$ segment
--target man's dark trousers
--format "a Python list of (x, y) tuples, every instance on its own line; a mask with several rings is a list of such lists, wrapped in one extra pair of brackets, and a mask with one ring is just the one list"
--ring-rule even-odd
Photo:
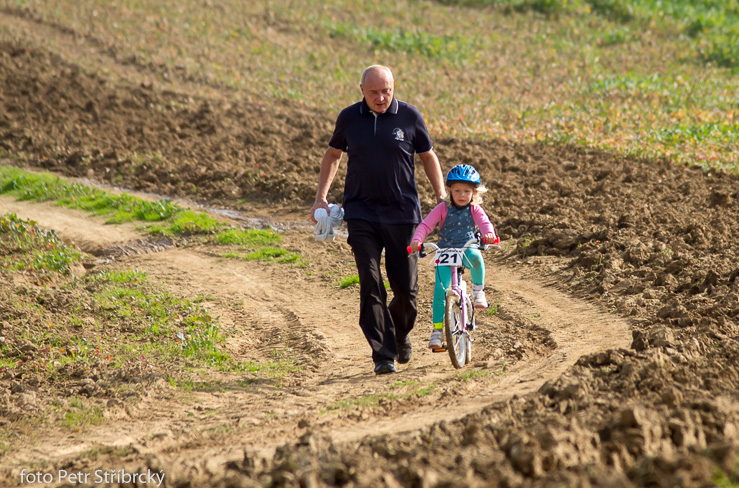
[[(348, 241), (354, 254), (360, 282), (360, 310), (359, 323), (366, 338), (372, 349), (372, 358), (375, 363), (382, 361), (393, 361), (397, 355), (397, 343), (401, 343), (409, 334), (415, 323), (417, 312), (418, 277), (417, 272), (417, 254), (408, 255), (407, 248), (415, 230), (416, 224), (387, 224), (358, 220), (347, 220), (347, 227), (349, 236)], [(383, 247), (385, 251), (386, 271), (393, 298), (387, 306), (387, 294), (381, 273), (381, 259)]]

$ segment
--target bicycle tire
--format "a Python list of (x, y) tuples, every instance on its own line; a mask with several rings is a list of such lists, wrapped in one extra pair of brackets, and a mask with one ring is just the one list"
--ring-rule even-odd
[[(465, 295), (465, 302), (468, 312), (468, 317), (469, 321), (467, 325), (466, 330), (471, 331), (475, 329), (475, 311), (469, 296)], [(472, 348), (472, 340), (468, 332), (463, 336), (465, 336), (466, 348), (466, 353), (465, 364), (470, 364), (472, 361), (472, 356), (471, 352)]]
[(457, 370), (465, 365), (467, 357), (468, 345), (467, 336), (464, 332), (464, 325), (462, 321), (462, 313), (458, 296), (451, 292), (446, 299), (444, 321), (444, 328), (447, 347), (452, 364)]

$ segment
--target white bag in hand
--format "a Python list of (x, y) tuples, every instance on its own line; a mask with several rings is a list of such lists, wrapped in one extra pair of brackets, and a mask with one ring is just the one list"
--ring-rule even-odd
[(334, 229), (342, 225), (344, 213), (343, 208), (335, 204), (330, 204), (328, 214), (324, 208), (319, 208), (315, 211), (314, 216), (317, 222), (314, 228), (315, 238), (317, 240), (332, 241), (335, 239)]

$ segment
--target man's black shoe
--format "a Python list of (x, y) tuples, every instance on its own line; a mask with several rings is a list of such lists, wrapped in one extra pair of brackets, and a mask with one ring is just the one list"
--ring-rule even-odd
[(384, 362), (379, 362), (375, 364), (374, 372), (378, 375), (394, 373), (396, 372), (395, 366), (394, 366), (393, 362), (387, 361), (382, 361)]
[(405, 340), (397, 345), (398, 356), (397, 360), (399, 364), (405, 364), (409, 362), (411, 358), (412, 352), (412, 347), (410, 338), (406, 336)]

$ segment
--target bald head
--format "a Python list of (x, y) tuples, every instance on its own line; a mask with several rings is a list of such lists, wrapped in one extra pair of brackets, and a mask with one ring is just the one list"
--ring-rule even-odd
[(394, 91), (394, 81), (392, 73), (386, 66), (376, 65), (372, 65), (364, 70), (361, 77), (360, 89), (369, 108), (374, 112), (379, 114), (386, 112), (392, 103)]
[(379, 65), (372, 65), (363, 70), (361, 76), (360, 85), (364, 85), (367, 79), (371, 75), (379, 75), (387, 77), (389, 80), (394, 81), (393, 76), (391, 70), (387, 66)]

